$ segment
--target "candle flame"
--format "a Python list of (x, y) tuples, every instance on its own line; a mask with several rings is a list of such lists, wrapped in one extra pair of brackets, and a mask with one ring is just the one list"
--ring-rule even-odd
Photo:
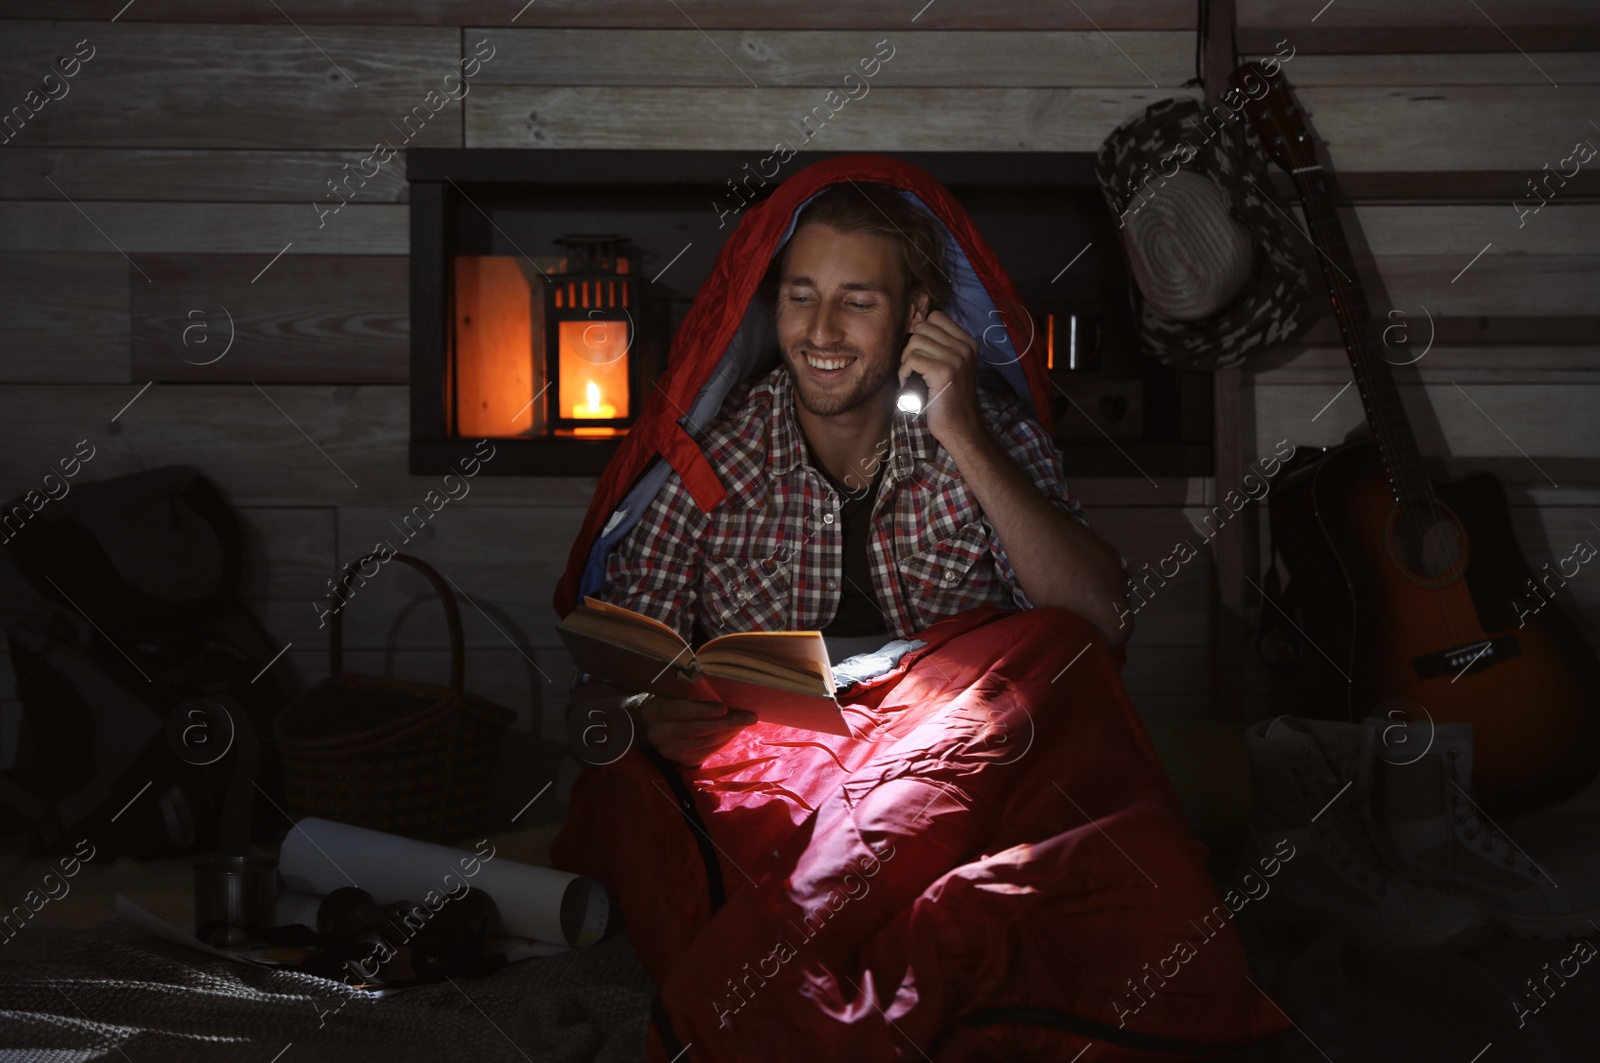
[(591, 409), (598, 410), (600, 405), (600, 390), (595, 382), (591, 381), (586, 384), (586, 392), (587, 406)]

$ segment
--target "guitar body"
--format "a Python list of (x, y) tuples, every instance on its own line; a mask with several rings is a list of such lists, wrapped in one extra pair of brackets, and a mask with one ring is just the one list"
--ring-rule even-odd
[(1600, 772), (1600, 661), (1575, 624), (1549, 599), (1558, 581), (1541, 598), (1514, 536), (1502, 487), (1489, 473), (1478, 473), (1451, 483), (1431, 481), (1435, 503), (1410, 512), (1396, 501), (1376, 442), (1360, 441), (1331, 449), (1303, 467), (1287, 471), (1269, 506), (1274, 544), (1289, 571), (1289, 591), (1301, 605), (1308, 638), (1304, 662), (1322, 665), (1321, 689), (1334, 693), (1323, 714), (1352, 720), (1399, 710), (1411, 718), (1474, 725), (1473, 785), (1486, 807), (1513, 810), (1545, 805), (1574, 792)]

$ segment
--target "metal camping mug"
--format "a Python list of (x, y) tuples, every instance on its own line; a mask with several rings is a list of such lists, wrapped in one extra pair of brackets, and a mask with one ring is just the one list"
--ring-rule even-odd
[(227, 947), (245, 944), (257, 932), (275, 926), (279, 886), (277, 862), (268, 858), (249, 856), (228, 856), (200, 861), (195, 864), (195, 936), (213, 945)]

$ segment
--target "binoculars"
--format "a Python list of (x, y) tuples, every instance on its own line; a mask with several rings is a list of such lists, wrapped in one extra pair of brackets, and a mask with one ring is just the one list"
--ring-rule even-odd
[(485, 955), (489, 938), (500, 929), (500, 917), (493, 899), (481, 890), (472, 890), (458, 898), (448, 897), (438, 909), (402, 900), (380, 906), (369, 893), (356, 887), (344, 887), (328, 893), (318, 908), (316, 934), (320, 951), (299, 965), (303, 970), (339, 980), (392, 985), (434, 982), (450, 976), (481, 977), (505, 965), (504, 954)]

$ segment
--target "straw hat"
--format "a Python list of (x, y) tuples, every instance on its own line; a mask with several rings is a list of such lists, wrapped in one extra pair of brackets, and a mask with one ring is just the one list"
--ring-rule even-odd
[(1292, 229), (1271, 196), (1265, 155), (1244, 117), (1201, 120), (1203, 105), (1191, 99), (1158, 101), (1111, 133), (1096, 155), (1096, 176), (1110, 209), (1122, 223), (1119, 231), (1135, 283), (1129, 290), (1142, 348), (1165, 365), (1188, 370), (1209, 370), (1236, 365), (1273, 344), (1294, 338), (1309, 322), (1307, 274), (1301, 256), (1307, 238)]

